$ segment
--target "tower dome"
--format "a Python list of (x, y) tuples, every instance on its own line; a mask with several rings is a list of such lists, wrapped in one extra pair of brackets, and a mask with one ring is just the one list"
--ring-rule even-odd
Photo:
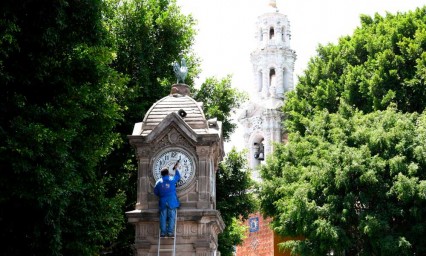
[(197, 132), (201, 132), (208, 129), (208, 124), (202, 109), (202, 103), (199, 103), (189, 96), (189, 91), (186, 84), (176, 84), (172, 86), (171, 94), (159, 100), (151, 106), (151, 107), (147, 112), (142, 123), (142, 130), (140, 135), (147, 135), (163, 120), (172, 112), (178, 113), (179, 115), (190, 128)]

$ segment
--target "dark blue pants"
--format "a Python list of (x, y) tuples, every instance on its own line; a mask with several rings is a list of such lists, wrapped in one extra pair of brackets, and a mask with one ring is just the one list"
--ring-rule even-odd
[(176, 208), (171, 209), (168, 205), (167, 205), (165, 209), (160, 210), (160, 229), (161, 235), (172, 234), (174, 234), (175, 223), (176, 213)]

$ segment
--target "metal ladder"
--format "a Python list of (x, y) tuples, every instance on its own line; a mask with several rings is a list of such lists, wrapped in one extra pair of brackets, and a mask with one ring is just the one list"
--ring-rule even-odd
[[(177, 212), (178, 210), (176, 209), (175, 223), (174, 230), (174, 237), (161, 237), (161, 230), (159, 230), (158, 239), (158, 245), (157, 256), (160, 256), (160, 252), (172, 252), (172, 256), (176, 256), (176, 236), (177, 218)], [(161, 249), (161, 240), (164, 239), (173, 239), (173, 249)]]

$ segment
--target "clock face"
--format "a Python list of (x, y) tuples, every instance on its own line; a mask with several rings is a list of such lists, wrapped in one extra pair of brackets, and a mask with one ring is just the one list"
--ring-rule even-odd
[(177, 184), (177, 189), (182, 188), (189, 184), (192, 180), (195, 175), (195, 165), (193, 160), (191, 156), (187, 152), (180, 149), (169, 149), (159, 153), (154, 159), (153, 172), (154, 179), (157, 180), (161, 177), (161, 170), (164, 168), (168, 168), (170, 174), (174, 175), (175, 171), (172, 169), (179, 159), (178, 171), (179, 170), (181, 177), (180, 181)]

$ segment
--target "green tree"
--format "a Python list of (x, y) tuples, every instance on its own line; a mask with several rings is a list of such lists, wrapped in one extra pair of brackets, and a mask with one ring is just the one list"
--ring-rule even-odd
[(406, 13), (388, 14), (384, 17), (377, 14), (373, 17), (361, 16), (361, 26), (354, 31), (353, 35), (340, 38), (338, 45), (330, 44), (317, 47), (318, 55), (310, 60), (307, 68), (301, 77), (295, 91), (288, 95), (288, 103), (284, 106), (288, 119), (286, 127), (304, 132), (303, 119), (310, 116), (317, 110), (326, 109), (331, 113), (338, 111), (341, 100), (367, 113), (376, 110), (383, 110), (392, 104), (396, 104), (397, 108), (405, 112), (422, 112), (426, 105), (426, 93), (424, 89), (426, 78), (426, 6)]
[(284, 236), (303, 236), (302, 240), (284, 242), (284, 246), (299, 255), (325, 255), (332, 251), (337, 255), (424, 255), (426, 251), (426, 242), (423, 238), (426, 234), (426, 145), (426, 111), (422, 114), (405, 114), (392, 109), (378, 111), (365, 115), (358, 111), (351, 112), (348, 106), (345, 114), (338, 113), (330, 114), (326, 110), (316, 113), (311, 121), (306, 124), (308, 132), (303, 136), (298, 133), (291, 133), (288, 145), (278, 145), (274, 155), (261, 170), (263, 180), (261, 194), (262, 209), (270, 216), (274, 216), (273, 223), (274, 230)]
[[(198, 60), (192, 55), (190, 48), (193, 43), (195, 34), (194, 26), (195, 22), (192, 17), (183, 15), (174, 0), (136, 0), (132, 1), (106, 0), (110, 12), (105, 16), (106, 24), (114, 39), (114, 46), (116, 50), (116, 57), (112, 65), (117, 71), (125, 75), (128, 79), (125, 96), (121, 99), (120, 104), (125, 107), (123, 119), (116, 128), (116, 132), (121, 135), (112, 152), (100, 167), (114, 182), (109, 188), (112, 195), (122, 191), (126, 194), (126, 202), (122, 210), (123, 217), (126, 211), (133, 210), (135, 206), (136, 193), (137, 165), (133, 150), (128, 142), (127, 135), (131, 134), (134, 124), (142, 121), (146, 112), (156, 101), (169, 94), (172, 84), (176, 82), (172, 66), (173, 61), (179, 61), (182, 56), (186, 57), (190, 72), (185, 82), (192, 85), (192, 78), (198, 70)], [(121, 232), (118, 238), (107, 243), (104, 250), (115, 255), (131, 255), (135, 232), (132, 225), (127, 224), (126, 229)]]
[(231, 135), (237, 126), (237, 124), (233, 122), (232, 115), (236, 109), (240, 107), (243, 102), (247, 99), (247, 95), (237, 89), (232, 87), (232, 78), (230, 74), (228, 76), (220, 80), (216, 78), (212, 77), (207, 78), (205, 82), (202, 84), (200, 89), (195, 92), (193, 99), (203, 102), (203, 110), (207, 119), (212, 118), (216, 118), (220, 121), (222, 121), (223, 136), (225, 141), (229, 140)]
[(249, 214), (253, 212), (257, 209), (256, 203), (253, 191), (254, 187), (254, 183), (247, 165), (245, 153), (241, 152), (237, 152), (234, 147), (227, 155), (224, 160), (220, 163), (216, 178), (217, 208), (220, 212), (226, 226), (224, 232), (219, 235), (219, 250), (223, 256), (232, 256), (233, 254), (234, 246), (242, 243), (246, 229), (242, 226), (241, 221), (247, 219)]
[(325, 255), (332, 251), (337, 255), (422, 255), (426, 253), (426, 243), (420, 238), (425, 236), (425, 195), (426, 169), (425, 130), (426, 22), (426, 6), (408, 13), (388, 14), (384, 17), (376, 14), (374, 18), (361, 16), (361, 27), (357, 28), (353, 35), (341, 38), (337, 45), (320, 46), (316, 57), (311, 60), (295, 91), (288, 94), (288, 99), (283, 108), (286, 118), (284, 126), (289, 135), (288, 145), (279, 145), (273, 155), (262, 168), (261, 208), (268, 215), (273, 217), (273, 229), (283, 236), (302, 237), (302, 239), (285, 242), (283, 246), (300, 255)]
[[(107, 173), (116, 182), (110, 187), (112, 195), (118, 191), (125, 191), (127, 200), (123, 212), (133, 210), (136, 197), (136, 186), (137, 166), (133, 152), (126, 136), (132, 131), (134, 123), (141, 122), (146, 112), (156, 101), (169, 94), (172, 84), (176, 82), (171, 64), (175, 61), (179, 61), (181, 57), (185, 57), (189, 68), (189, 73), (185, 83), (192, 87), (193, 79), (199, 72), (199, 61), (193, 54), (190, 49), (194, 41), (195, 32), (194, 28), (195, 22), (192, 17), (183, 15), (174, 0), (140, 0), (129, 2), (124, 2), (117, 0), (108, 0), (108, 4), (113, 11), (109, 14), (107, 23), (114, 36), (117, 53), (117, 57), (113, 63), (114, 68), (129, 77), (128, 90), (121, 104), (126, 107), (123, 122), (117, 127), (117, 131), (122, 135), (119, 143), (102, 166), (103, 172)], [(210, 90), (210, 94), (199, 93), (192, 88), (195, 92), (193, 98), (200, 101), (209, 103), (204, 105), (204, 110), (207, 118), (216, 117), (223, 123), (224, 136), (228, 137), (235, 127), (229, 120), (231, 111), (238, 106), (243, 99), (238, 92), (230, 87), (231, 81), (229, 77), (220, 81), (213, 78), (208, 79), (202, 86), (202, 91)], [(112, 251), (114, 255), (129, 255), (132, 251), (131, 246), (134, 241), (134, 226), (128, 225), (117, 240), (109, 242), (106, 246), (108, 251)]]
[(0, 2), (0, 83), (1, 87), (0, 102), (0, 184), (1, 188), (0, 205), (0, 237), (2, 244), (1, 255), (94, 255), (103, 243), (114, 238), (122, 228), (124, 220), (121, 210), (125, 199), (121, 193), (107, 195), (107, 188), (111, 183), (96, 166), (108, 154), (119, 137), (112, 129), (123, 116), (118, 100), (123, 97), (124, 79), (109, 67), (112, 61), (111, 41), (102, 23), (104, 4), (100, 1), (38, 1), (32, 0), (14, 1), (5, 0)]
[[(193, 17), (182, 15), (174, 0), (139, 0), (130, 2), (115, 0), (49, 2), (25, 0), (20, 2), (6, 0), (1, 3), (0, 34), (0, 80), (2, 87), (0, 136), (5, 143), (0, 147), (1, 184), (3, 189), (0, 199), (0, 225), (3, 241), (10, 246), (2, 249), (5, 255), (21, 255), (29, 251), (37, 255), (92, 255), (101, 250), (116, 255), (130, 255), (135, 232), (129, 226), (123, 233), (124, 212), (134, 208), (136, 176), (136, 165), (126, 137), (131, 132), (133, 124), (141, 121), (148, 108), (157, 100), (167, 94), (174, 79), (170, 63), (185, 56), (190, 67), (187, 83), (192, 85), (192, 79), (198, 72), (198, 59), (189, 51), (195, 34)], [(229, 115), (222, 105), (219, 119), (226, 123)]]

